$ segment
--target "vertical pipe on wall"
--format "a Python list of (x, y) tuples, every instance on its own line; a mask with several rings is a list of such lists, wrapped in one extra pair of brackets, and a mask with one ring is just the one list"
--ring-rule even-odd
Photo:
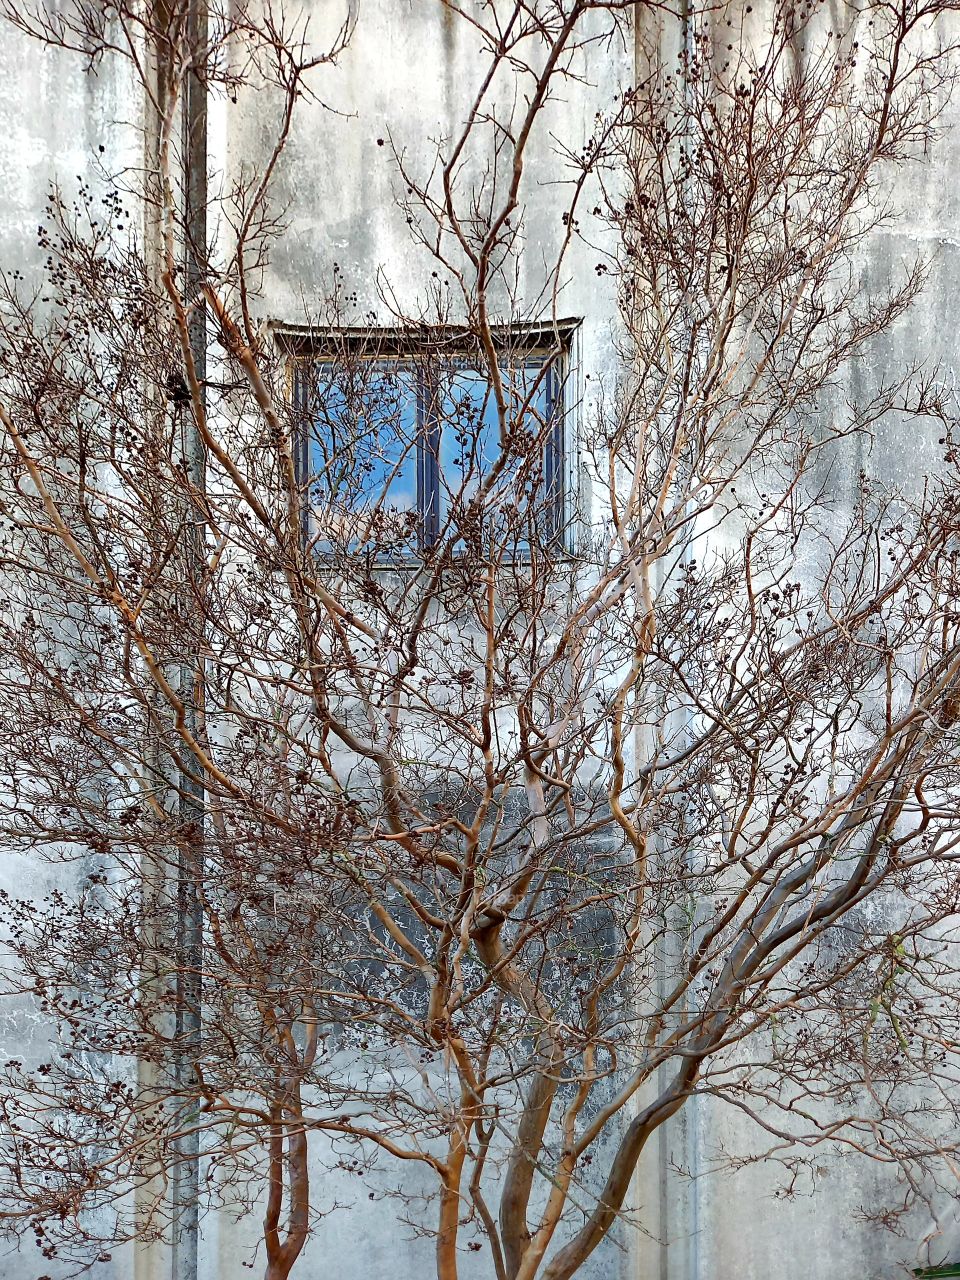
[[(145, 191), (143, 226), (146, 265), (159, 293), (165, 268), (164, 211), (167, 200), (175, 200), (183, 296), (188, 306), (196, 303), (207, 257), (207, 96), (203, 67), (207, 37), (206, 0), (147, 0), (146, 38), (150, 77), (144, 83)], [(142, 1060), (137, 1075), (146, 1095), (182, 1097), (192, 1092), (201, 1028), (202, 911), (197, 874), (202, 872), (205, 798), (198, 761), (188, 759), (169, 775), (170, 794), (175, 797), (169, 816), (179, 819), (178, 855), (172, 868), (164, 855), (144, 867), (146, 980), (161, 986), (169, 981), (172, 953), (175, 985), (169, 1031), (174, 1048), (169, 1064)], [(136, 1192), (135, 1202), (151, 1231), (134, 1247), (134, 1280), (198, 1280), (198, 1204), (200, 1147), (198, 1135), (191, 1134), (174, 1143), (173, 1162), (161, 1171), (168, 1178), (165, 1195), (159, 1180)], [(187, 504), (205, 491), (205, 457), (196, 414), (206, 409), (201, 405), (176, 408), (174, 450), (190, 482)], [(204, 527), (202, 513), (185, 512), (181, 605), (190, 608), (192, 583), (203, 563)], [(171, 664), (170, 674), (187, 711), (191, 731), (197, 729), (202, 658), (198, 652)], [(201, 390), (205, 384), (207, 334), (203, 307), (193, 310), (188, 338)], [(179, 114), (178, 173), (171, 192), (164, 173), (163, 142), (170, 111)], [(171, 1224), (170, 1248), (152, 1236), (154, 1216), (159, 1198), (165, 1198)], [(167, 775), (170, 767), (157, 744), (153, 766), (159, 776)], [(161, 395), (155, 410), (161, 419), (171, 410)], [(188, 1105), (178, 1121), (191, 1125)]]
[[(206, 377), (207, 342), (205, 309), (200, 299), (207, 254), (207, 92), (203, 66), (207, 34), (206, 0), (186, 0), (185, 29), (186, 67), (183, 86), (181, 134), (183, 225), (183, 293), (190, 312), (190, 348), (202, 399)], [(194, 1085), (194, 1059), (200, 1047), (203, 913), (198, 883), (203, 868), (204, 794), (199, 761), (190, 760), (178, 781), (181, 828), (177, 867), (176, 934), (177, 967), (175, 1088), (188, 1097)], [(179, 1140), (171, 1187), (175, 1224), (171, 1262), (171, 1280), (198, 1280), (199, 1133), (194, 1129)], [(205, 452), (195, 413), (206, 406), (192, 406), (181, 415), (181, 459), (194, 496), (203, 493), (205, 486)], [(182, 663), (179, 692), (194, 734), (197, 730), (201, 690), (200, 654), (193, 654)], [(188, 543), (185, 568), (188, 578), (196, 583), (202, 570), (204, 527), (201, 511), (186, 521)], [(191, 596), (189, 581), (185, 586), (189, 608)]]

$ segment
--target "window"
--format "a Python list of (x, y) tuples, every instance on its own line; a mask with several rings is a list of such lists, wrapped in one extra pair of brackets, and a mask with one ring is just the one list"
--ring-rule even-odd
[(510, 557), (529, 555), (533, 547), (562, 543), (564, 520), (563, 353), (558, 342), (511, 334), (497, 354), (502, 396), (499, 404), (485, 363), (462, 342), (444, 342), (442, 350), (404, 347), (396, 334), (393, 351), (384, 351), (384, 340), (343, 341), (334, 349), (320, 349), (297, 361), (295, 384), (302, 430), (298, 459), (305, 498), (305, 533), (319, 554), (364, 551), (386, 560), (426, 554), (437, 547)]

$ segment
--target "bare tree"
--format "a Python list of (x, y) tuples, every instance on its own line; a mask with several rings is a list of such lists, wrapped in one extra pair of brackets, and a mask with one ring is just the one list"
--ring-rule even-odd
[[(442, 142), (427, 171), (397, 148), (403, 210), (426, 263), (422, 312), (385, 329), (353, 328), (337, 282), (317, 317), (277, 337), (254, 323), (251, 306), (277, 224), (267, 197), (308, 71), (342, 51), (349, 25), (320, 58), (275, 10), (209, 13), (203, 39), (181, 11), (107, 21), (88, 5), (52, 20), (14, 9), (7, 15), (45, 41), (134, 58), (154, 107), (156, 170), (137, 194), (159, 239), (128, 232), (130, 197), (52, 198), (41, 240), (48, 257), (44, 293), (5, 277), (0, 328), (3, 464), (2, 838), (10, 849), (78, 869), (79, 883), (42, 902), (5, 899), (8, 990), (38, 1002), (52, 1034), (46, 1062), (5, 1064), (2, 1103), (4, 1221), (82, 1269), (115, 1242), (176, 1236), (198, 1203), (245, 1214), (261, 1206), (267, 1280), (289, 1275), (319, 1217), (311, 1170), (413, 1161), (435, 1179), (435, 1197), (402, 1211), (435, 1240), (438, 1280), (453, 1280), (462, 1250), (486, 1250), (496, 1280), (567, 1280), (632, 1212), (630, 1185), (652, 1134), (699, 1092), (751, 1115), (792, 1177), (807, 1152), (828, 1141), (900, 1167), (910, 1203), (935, 1193), (955, 1153), (955, 961), (958, 677), (955, 411), (934, 370), (897, 369), (855, 395), (846, 371), (896, 322), (924, 284), (923, 263), (874, 297), (857, 276), (858, 246), (887, 216), (890, 175), (925, 152), (953, 79), (952, 51), (930, 33), (952, 4), (867, 3), (838, 34), (815, 8), (775, 3), (748, 21), (733, 4), (682, 20), (679, 74), (658, 43), (587, 142), (557, 157), (570, 194), (535, 297), (520, 289), (527, 155), (558, 85), (576, 85), (586, 57), (658, 13), (611, 1), (490, 2), (453, 11), (487, 61), (459, 136)], [(228, 95), (266, 78), (280, 103), (277, 149), (218, 204), (230, 249), (197, 242), (197, 211), (180, 197), (179, 107), (191, 76)], [(622, 318), (620, 384), (581, 416), (584, 483), (575, 494), (556, 457), (572, 447), (576, 405), (560, 299), (570, 244), (596, 235), (598, 271), (615, 279)], [(896, 492), (864, 476), (838, 498), (832, 463), (885, 419), (935, 425), (944, 465), (919, 493)]]

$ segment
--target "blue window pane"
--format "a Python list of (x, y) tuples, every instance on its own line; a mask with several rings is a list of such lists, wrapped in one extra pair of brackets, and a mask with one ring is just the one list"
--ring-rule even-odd
[[(308, 476), (308, 529), (314, 550), (324, 552), (368, 550), (380, 557), (415, 554), (419, 548), (452, 538), (454, 546), (493, 537), (502, 550), (528, 552), (532, 543), (554, 539), (560, 531), (560, 422), (555, 371), (538, 354), (501, 365), (505, 404), (506, 448), (502, 450), (500, 418), (486, 372), (469, 359), (432, 363), (358, 360), (349, 369), (331, 360), (314, 364), (309, 405), (312, 424), (302, 460)], [(470, 505), (484, 481), (488, 486), (481, 509)]]
[[(531, 499), (539, 527), (547, 510), (553, 523), (556, 422), (553, 417), (551, 376), (542, 359), (531, 358), (521, 365), (501, 367), (506, 413), (507, 447), (502, 466), (483, 506), (492, 523), (489, 531), (502, 535), (511, 526), (516, 547), (528, 548)], [(485, 372), (470, 367), (453, 367), (441, 375), (436, 428), (439, 478), (439, 512), (441, 525), (462, 519), (471, 498), (501, 458), (500, 421), (494, 394)]]
[(499, 419), (493, 391), (484, 375), (476, 370), (458, 370), (443, 376), (441, 383), (439, 422), (439, 461), (442, 484), (441, 511), (445, 511), (451, 499), (467, 499), (476, 491), (481, 479), (500, 455)]
[(312, 532), (320, 549), (355, 548), (368, 544), (385, 551), (398, 550), (417, 538), (417, 472), (418, 408), (416, 375), (412, 369), (366, 361), (347, 371), (331, 363), (317, 365), (308, 464), (311, 479), (309, 490)]

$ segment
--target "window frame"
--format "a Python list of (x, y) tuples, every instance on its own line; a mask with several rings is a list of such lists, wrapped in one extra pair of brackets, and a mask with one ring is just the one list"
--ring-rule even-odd
[[(275, 333), (288, 358), (288, 384), (293, 405), (302, 422), (306, 415), (309, 380), (304, 374), (312, 367), (344, 356), (414, 371), (416, 406), (416, 473), (417, 547), (396, 556), (376, 556), (376, 562), (384, 567), (418, 563), (440, 540), (441, 476), (438, 417), (430, 411), (430, 387), (423, 375), (425, 363), (484, 372), (479, 344), (471, 331), (462, 328), (426, 329), (421, 331), (375, 328), (281, 329)], [(543, 545), (570, 552), (570, 515), (573, 509), (569, 383), (578, 318), (560, 321), (528, 326), (498, 326), (493, 334), (497, 352), (517, 362), (545, 364), (543, 391), (547, 416), (554, 421), (544, 443), (544, 482), (552, 494), (550, 532)], [(314, 533), (309, 496), (310, 458), (310, 430), (299, 428), (293, 449), (297, 482), (303, 489), (301, 529), (306, 544)], [(515, 558), (529, 557), (529, 549)]]

